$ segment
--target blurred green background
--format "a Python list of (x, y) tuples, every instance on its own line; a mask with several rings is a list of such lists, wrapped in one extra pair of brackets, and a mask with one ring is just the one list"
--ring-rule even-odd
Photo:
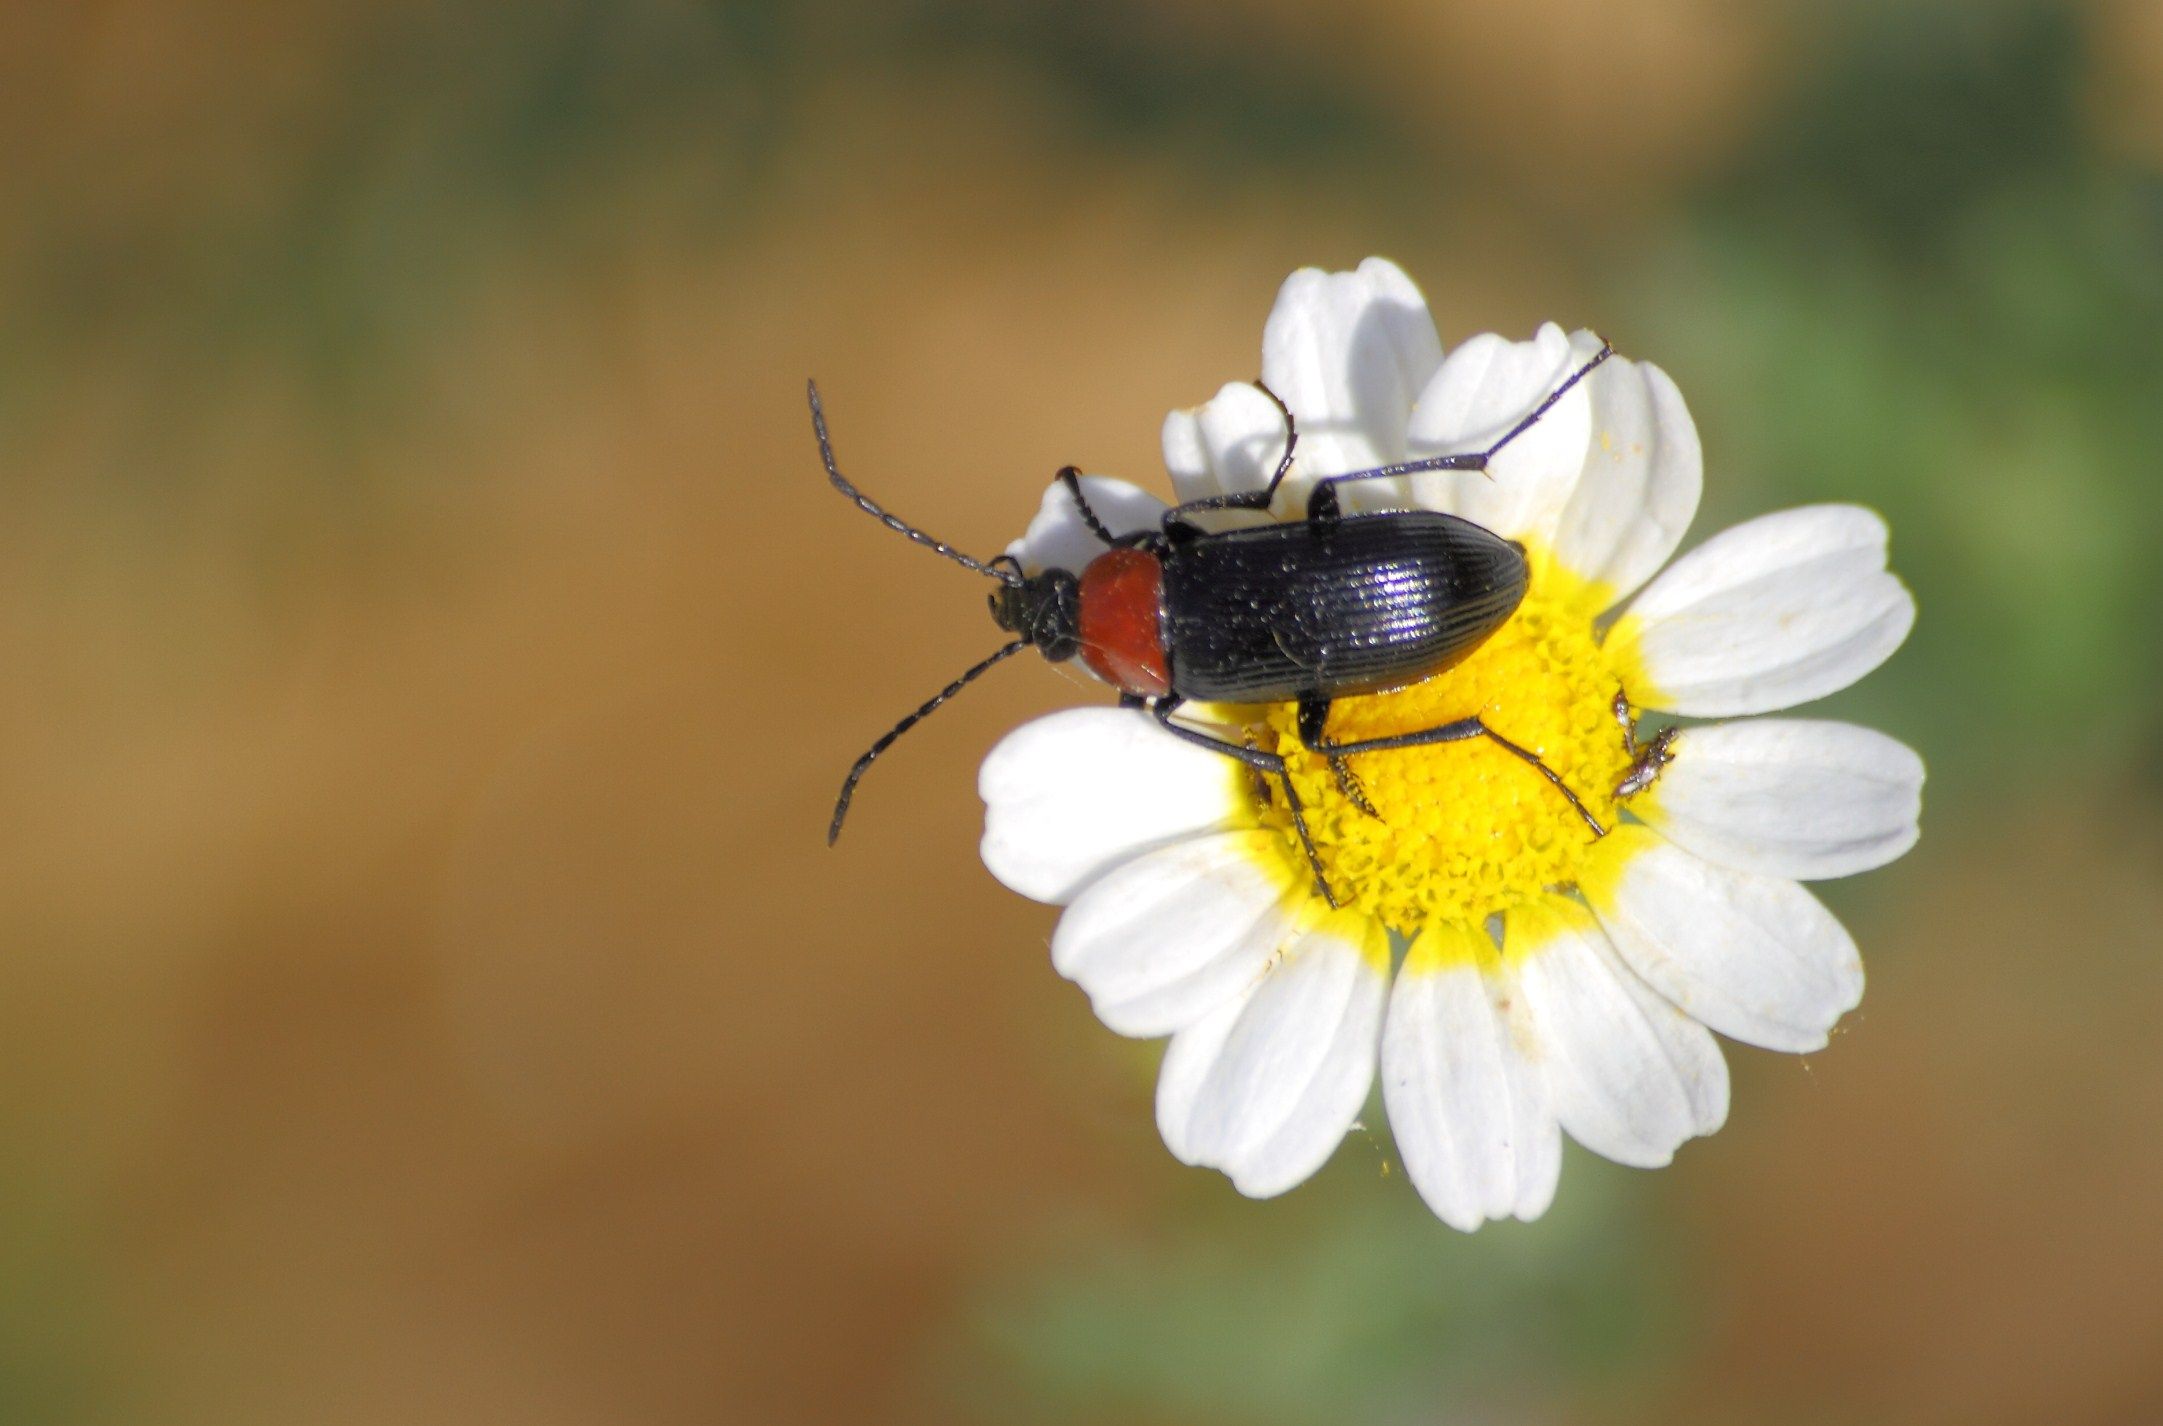
[[(1526, 0), (1173, 3), (120, 3), (12, 5), (0, 19), (0, 481), (0, 1421), (55, 1422), (2145, 1422), (2163, 1419), (2163, 243), (2163, 12), (2148, 0), (1952, 3)], [(1093, 694), (1032, 663), (977, 688), (881, 765), (838, 852), (819, 844), (837, 778), (871, 736), (994, 642), (976, 583), (874, 528), (825, 489), (801, 407), (804, 376), (821, 378), (844, 464), (874, 492), (966, 549), (996, 549), (1066, 461), (1160, 485), (1159, 421), (1255, 370), (1261, 322), (1286, 272), (1392, 255), (1425, 286), (1444, 336), (1589, 324), (1675, 375), (1706, 438), (1707, 498), (1693, 537), (1778, 505), (1856, 499), (1883, 509), (1922, 620), (1887, 670), (1822, 710), (1886, 726), (1932, 764), (1923, 845), (1896, 867), (1825, 893), (1864, 944), (1873, 986), (1830, 1050), (1802, 1061), (1736, 1048), (1732, 1126), (1650, 1176), (1573, 1154), (1549, 1219), (1460, 1238), (1419, 1208), (1374, 1113), (1314, 1184), (1262, 1205), (1163, 1153), (1149, 1114), (1155, 1048), (1115, 1040), (1046, 964), (1052, 912), (1005, 893), (976, 863), (975, 763), (1005, 727)]]

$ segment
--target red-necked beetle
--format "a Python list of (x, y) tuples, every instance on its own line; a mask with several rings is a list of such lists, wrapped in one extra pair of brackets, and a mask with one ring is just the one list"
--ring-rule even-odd
[(838, 837), (857, 784), (873, 761), (901, 735), (995, 665), (1030, 646), (1054, 663), (1076, 657), (1119, 692), (1122, 706), (1145, 710), (1172, 735), (1244, 763), (1279, 784), (1321, 892), (1336, 905), (1283, 757), (1173, 721), (1185, 701), (1295, 702), (1299, 737), (1307, 748), (1328, 758), (1344, 794), (1372, 816), (1374, 810), (1344, 760), (1355, 755), (1484, 737), (1532, 765), (1554, 785), (1598, 837), (1606, 830), (1566, 783), (1536, 755), (1472, 716), (1423, 730), (1349, 742), (1330, 741), (1324, 732), (1333, 699), (1410, 686), (1458, 664), (1506, 622), (1525, 596), (1529, 573), (1523, 548), (1464, 518), (1424, 509), (1342, 514), (1337, 490), (1351, 482), (1437, 471), (1480, 471), (1613, 353), (1604, 346), (1485, 450), (1429, 457), (1318, 479), (1301, 520), (1210, 532), (1192, 518), (1217, 509), (1266, 510), (1291, 468), (1299, 434), (1291, 410), (1266, 385), (1255, 383), (1283, 413), (1287, 433), (1283, 453), (1266, 488), (1172, 506), (1156, 529), (1115, 537), (1090, 506), (1073, 466), (1057, 473), (1087, 527), (1107, 548), (1081, 570), (1047, 569), (1030, 576), (1011, 555), (978, 561), (901, 520), (860, 492), (837, 468), (816, 384), (808, 386), (813, 427), (831, 483), (854, 503), (909, 539), (1003, 585), (988, 601), (996, 623), (1015, 638), (964, 673), (880, 738), (851, 766), (828, 828), (829, 845)]

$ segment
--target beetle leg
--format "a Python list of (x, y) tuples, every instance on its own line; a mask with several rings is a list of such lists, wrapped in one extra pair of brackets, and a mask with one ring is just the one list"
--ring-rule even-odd
[[(1328, 762), (1341, 793), (1360, 810), (1376, 820), (1384, 820), (1369, 798), (1360, 780), (1345, 756), (1331, 755)], [(1311, 696), (1298, 700), (1298, 727), (1303, 744), (1311, 748), (1324, 740), (1324, 730), (1331, 705), (1330, 699)]]
[(1067, 488), (1086, 526), (1108, 547), (1118, 542), (1091, 507), (1080, 486), (1080, 472), (1077, 467), (1070, 465), (1059, 470), (1055, 479)]
[(1317, 485), (1310, 494), (1306, 516), (1308, 525), (1317, 531), (1325, 534), (1334, 529), (1340, 519), (1340, 506), (1332, 482), (1325, 481)]
[(1382, 819), (1382, 814), (1374, 808), (1374, 802), (1367, 799), (1367, 786), (1352, 769), (1352, 765), (1341, 757), (1330, 757), (1330, 773), (1337, 775), (1337, 789), (1344, 794), (1347, 801), (1378, 822)]
[(1491, 459), (1534, 425), (1573, 388), (1613, 354), (1612, 346), (1604, 342), (1599, 352), (1568, 376), (1537, 406), (1484, 451), (1440, 455), (1333, 476), (1317, 482), (1310, 500), (1310, 520), (1314, 501), (1333, 486), (1354, 481), (1385, 478), (1434, 471), (1486, 471)]
[(1504, 737), (1475, 716), (1421, 731), (1344, 743), (1332, 742), (1321, 736), (1319, 724), (1310, 729), (1302, 707), (1301, 736), (1309, 750), (1334, 758), (1485, 737), (1532, 766), (1556, 787), (1593, 832), (1595, 839), (1605, 836), (1607, 831), (1570, 787), (1536, 753)]
[(1341, 793), (1358, 809), (1376, 820), (1382, 820), (1381, 815), (1371, 802), (1362, 783), (1345, 758), (1341, 757), (1331, 757), (1328, 762)]
[(1252, 384), (1277, 406), (1284, 419), (1286, 427), (1285, 445), (1276, 469), (1263, 494), (1262, 504), (1265, 509), (1289, 472), (1292, 465), (1298, 438), (1296, 420), (1290, 408), (1259, 375)]
[(1317, 481), (1309, 494), (1309, 521), (1325, 518), (1318, 512), (1325, 501), (1329, 505), (1328, 519), (1336, 519), (1337, 498), (1334, 487), (1352, 482), (1434, 471), (1486, 471), (1492, 451), (1453, 454), (1333, 476)]
[(1175, 543), (1211, 533), (1208, 529), (1193, 523), (1189, 516), (1196, 512), (1230, 509), (1268, 510), (1269, 491), (1248, 491), (1224, 496), (1206, 497), (1171, 507), (1163, 515), (1161, 527), (1163, 533)]
[(1305, 819), (1303, 808), (1281, 755), (1230, 742), (1172, 721), (1172, 714), (1185, 701), (1174, 694), (1149, 700), (1129, 695), (1121, 697), (1122, 706), (1146, 708), (1164, 729), (1180, 739), (1231, 758), (1268, 775), (1274, 775), (1285, 794), (1287, 805), (1319, 891), (1332, 909), (1340, 909), (1342, 905), (1330, 885)]
[(1219, 509), (1268, 509), (1292, 466), (1298, 439), (1296, 420), (1290, 408), (1261, 377), (1257, 377), (1252, 384), (1276, 405), (1283, 417), (1286, 429), (1285, 444), (1274, 472), (1264, 488), (1185, 502), (1166, 511), (1164, 528), (1169, 535), (1175, 521), (1194, 533), (1206, 533), (1183, 518), (1191, 512)]
[(1573, 789), (1534, 752), (1513, 742), (1481, 723), (1480, 727), (1484, 735), (1538, 770), (1565, 798), (1590, 828), (1595, 840), (1606, 836), (1607, 830), (1583, 803)]
[(1275, 488), (1274, 481), (1267, 489), (1196, 499), (1169, 508), (1163, 516), (1162, 527), (1165, 534), (1176, 542), (1211, 532), (1193, 523), (1188, 517), (1195, 512), (1229, 509), (1267, 510)]

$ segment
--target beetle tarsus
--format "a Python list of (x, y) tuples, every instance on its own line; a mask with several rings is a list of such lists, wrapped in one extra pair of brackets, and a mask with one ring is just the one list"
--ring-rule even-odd
[(1166, 512), (1163, 522), (1164, 533), (1177, 541), (1208, 533), (1187, 519), (1192, 512), (1227, 509), (1269, 510), (1277, 491), (1290, 472), (1298, 440), (1296, 419), (1288, 405), (1259, 375), (1252, 384), (1276, 406), (1284, 418), (1286, 429), (1285, 444), (1272, 476), (1263, 488), (1197, 499), (1177, 505)]
[(1536, 424), (1575, 387), (1614, 354), (1612, 346), (1604, 341), (1601, 349), (1556, 386), (1543, 400), (1509, 430), (1484, 450), (1431, 456), (1333, 476), (1316, 483), (1316, 491), (1352, 481), (1389, 478), (1420, 473), (1448, 471), (1475, 471), (1485, 474), (1492, 459)]
[[(1298, 732), (1303, 744), (1311, 749), (1317, 748), (1326, 742), (1325, 728), (1331, 704), (1330, 700), (1310, 697), (1299, 701), (1297, 715)], [(1340, 792), (1359, 809), (1377, 820), (1382, 820), (1357, 775), (1344, 755), (1329, 755), (1327, 760)]]
[(1299, 731), (1306, 748), (1334, 761), (1357, 754), (1389, 751), (1485, 737), (1532, 766), (1561, 793), (1592, 831), (1595, 840), (1605, 836), (1608, 830), (1594, 815), (1565, 780), (1532, 751), (1501, 735), (1475, 716), (1425, 730), (1351, 742), (1334, 742), (1323, 736), (1329, 705), (1328, 700), (1302, 700), (1299, 711)]
[(1568, 784), (1533, 751), (1515, 743), (1475, 719), (1470, 720), (1478, 724), (1482, 734), (1532, 766), (1560, 792), (1591, 830), (1595, 841), (1604, 837), (1608, 830), (1592, 813)]
[(1342, 906), (1329, 882), (1305, 819), (1303, 809), (1288, 772), (1282, 769), (1282, 759), (1279, 758), (1279, 779), (1284, 789), (1288, 807), (1318, 889), (1332, 910), (1339, 910)]
[(1350, 766), (1348, 760), (1342, 757), (1330, 757), (1329, 764), (1340, 791), (1355, 807), (1376, 820), (1382, 820), (1381, 815), (1374, 806), (1356, 773)]

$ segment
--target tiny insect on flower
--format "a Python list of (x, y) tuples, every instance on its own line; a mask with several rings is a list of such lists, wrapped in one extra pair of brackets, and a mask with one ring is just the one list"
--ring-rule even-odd
[(1915, 840), (1923, 767), (1897, 741), (1842, 723), (1761, 719), (1637, 732), (1641, 708), (1694, 719), (1770, 712), (1838, 690), (1880, 664), (1907, 635), (1914, 603), (1886, 569), (1884, 524), (1858, 507), (1825, 506), (1760, 518), (1715, 537), (1661, 573), (1697, 507), (1702, 457), (1686, 408), (1663, 372), (1549, 325), (1528, 343), (1478, 336), (1445, 357), (1417, 288), (1393, 265), (1373, 258), (1352, 273), (1294, 273), (1264, 331), (1262, 378), (1166, 420), (1165, 452), (1180, 502), (1168, 508), (1124, 483), (1062, 470), (1025, 537), (993, 561), (974, 561), (885, 513), (839, 475), (813, 393), (821, 449), (836, 487), (897, 530), (1002, 583), (991, 609), (1014, 639), (884, 736), (849, 773), (831, 830), (872, 758), (971, 679), (1025, 646), (1081, 662), (1119, 691), (1125, 709), (1068, 710), (1018, 729), (984, 763), (985, 863), (1014, 890), (1064, 906), (1052, 958), (1116, 1032), (1172, 1038), (1159, 1076), (1158, 1125), (1181, 1160), (1218, 1167), (1256, 1197), (1288, 1190), (1327, 1161), (1376, 1077), (1408, 1175), (1438, 1216), (1458, 1227), (1542, 1213), (1555, 1191), (1562, 1133), (1617, 1161), (1651, 1166), (1725, 1121), (1727, 1066), (1711, 1031), (1780, 1050), (1814, 1049), (1863, 989), (1854, 942), (1798, 881), (1853, 873), (1898, 857)]

